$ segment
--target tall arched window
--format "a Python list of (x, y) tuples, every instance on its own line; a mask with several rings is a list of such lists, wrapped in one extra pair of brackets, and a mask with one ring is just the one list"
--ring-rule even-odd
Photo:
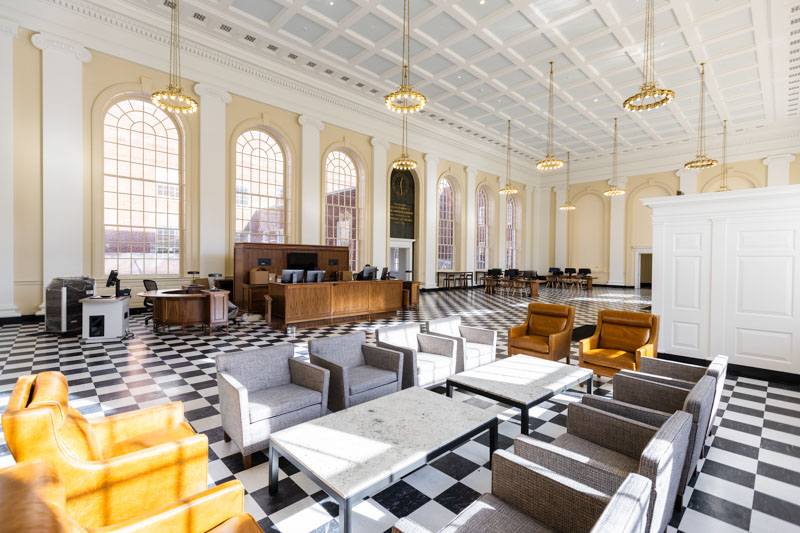
[(452, 184), (447, 178), (442, 178), (439, 183), (438, 190), (438, 203), (439, 207), (438, 226), (438, 239), (437, 243), (438, 253), (438, 270), (454, 270), (455, 266), (455, 196)]
[(475, 265), (477, 270), (485, 270), (489, 267), (487, 266), (488, 256), (488, 199), (486, 191), (484, 187), (479, 187), (477, 195), (477, 211), (476, 216), (477, 220), (476, 237), (476, 261)]
[(285, 161), (283, 151), (275, 139), (263, 131), (256, 129), (250, 129), (238, 137), (236, 145), (236, 205), (236, 242), (247, 242), (285, 243), (284, 203), (285, 199)]
[(181, 273), (183, 180), (181, 174), (181, 140), (175, 121), (165, 112), (147, 101), (136, 99), (125, 99), (111, 106), (104, 116), (104, 270), (118, 270), (120, 274), (168, 275)]
[(348, 246), (350, 250), (350, 270), (357, 270), (359, 246), (358, 185), (359, 180), (358, 173), (355, 163), (351, 157), (342, 151), (333, 151), (328, 154), (325, 167), (326, 199), (326, 245), (343, 246)]
[(512, 195), (507, 195), (506, 222), (506, 268), (511, 269), (516, 268), (517, 257), (516, 238), (516, 203)]

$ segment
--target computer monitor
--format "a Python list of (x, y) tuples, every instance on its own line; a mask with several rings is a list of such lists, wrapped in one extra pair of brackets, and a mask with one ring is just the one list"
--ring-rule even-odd
[(514, 278), (518, 276), (519, 276), (519, 270), (517, 269), (507, 269), (505, 272), (505, 277), (508, 278)]
[(120, 281), (118, 277), (118, 270), (111, 270), (108, 278), (106, 283), (106, 287), (115, 286), (115, 296), (117, 297), (130, 295), (130, 289), (120, 289)]
[(533, 279), (535, 279), (535, 273), (532, 271), (528, 270), (523, 272), (523, 278), (528, 280)]
[(300, 252), (291, 252), (287, 254), (287, 263), (290, 270), (317, 270), (318, 266), (318, 256), (316, 253)]
[(324, 270), (311, 270), (306, 273), (306, 283), (319, 283), (324, 281), (326, 273)]
[(388, 280), (389, 278), (389, 271), (388, 267), (383, 267), (380, 279), (383, 280)]
[(561, 270), (557, 267), (553, 267), (549, 268), (549, 273), (554, 275), (558, 275), (562, 273)]
[(378, 267), (365, 267), (363, 271), (363, 279), (366, 280), (375, 280), (377, 276), (377, 273)]
[(589, 268), (579, 268), (578, 271), (578, 275), (590, 275), (591, 273), (591, 269)]
[(303, 278), (304, 270), (287, 269), (282, 271), (281, 278), (281, 283), (301, 283)]
[(488, 269), (487, 274), (488, 277), (499, 277), (503, 274), (501, 269), (494, 268), (492, 269)]
[(564, 270), (565, 274), (569, 275), (573, 275), (576, 274), (576, 269), (574, 268), (565, 268)]

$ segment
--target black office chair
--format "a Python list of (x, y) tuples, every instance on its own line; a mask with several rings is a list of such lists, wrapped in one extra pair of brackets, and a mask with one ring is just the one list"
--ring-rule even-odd
[[(146, 310), (150, 311), (150, 315), (145, 317), (144, 321), (146, 326), (153, 317), (154, 300), (151, 298), (144, 298), (143, 304)], [(146, 279), (142, 281), (146, 291), (153, 291), (158, 290), (158, 284), (153, 280)]]

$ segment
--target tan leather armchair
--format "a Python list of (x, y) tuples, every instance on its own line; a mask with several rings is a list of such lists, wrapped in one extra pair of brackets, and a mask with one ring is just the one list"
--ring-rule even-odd
[(165, 502), (172, 502), (201, 492), (207, 488), (208, 443), (205, 435), (196, 433), (183, 419), (183, 405), (179, 402), (97, 419), (87, 419), (78, 411), (68, 405), (68, 387), (66, 378), (58, 371), (19, 377), (2, 418), (3, 433), (10, 451), (17, 462), (41, 459), (53, 463), (64, 482), (67, 513), (84, 527), (100, 527), (124, 521), (162, 507)]
[(36, 461), (20, 463), (0, 471), (0, 529), (7, 533), (37, 532), (42, 533), (98, 533), (102, 532), (147, 533), (258, 533), (262, 531), (250, 514), (243, 512), (244, 488), (240, 481), (232, 481), (178, 501), (166, 504), (156, 510), (119, 523), (115, 523), (101, 528), (85, 528), (78, 524), (67, 512), (65, 490), (57, 470), (50, 462)]
[(601, 310), (598, 314), (598, 322), (594, 335), (579, 342), (579, 366), (593, 370), (597, 376), (611, 377), (621, 370), (630, 370), (639, 371), (642, 358), (649, 357), (657, 357), (657, 345), (659, 329), (659, 316), (645, 313), (608, 310)]
[(570, 349), (575, 313), (575, 308), (571, 306), (539, 303), (529, 303), (526, 323), (508, 329), (508, 355), (519, 354), (525, 354), (556, 361), (566, 357), (566, 364), (570, 363)]

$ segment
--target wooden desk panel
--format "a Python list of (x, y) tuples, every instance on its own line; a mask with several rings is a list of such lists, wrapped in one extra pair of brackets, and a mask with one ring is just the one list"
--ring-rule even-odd
[(402, 309), (402, 288), (403, 284), (402, 280), (386, 280), (379, 282), (370, 284), (369, 311), (375, 313), (379, 313)]
[(370, 310), (371, 290), (373, 283), (361, 281), (345, 282), (344, 281), (331, 283), (332, 295), (332, 316), (344, 316), (368, 314)]

